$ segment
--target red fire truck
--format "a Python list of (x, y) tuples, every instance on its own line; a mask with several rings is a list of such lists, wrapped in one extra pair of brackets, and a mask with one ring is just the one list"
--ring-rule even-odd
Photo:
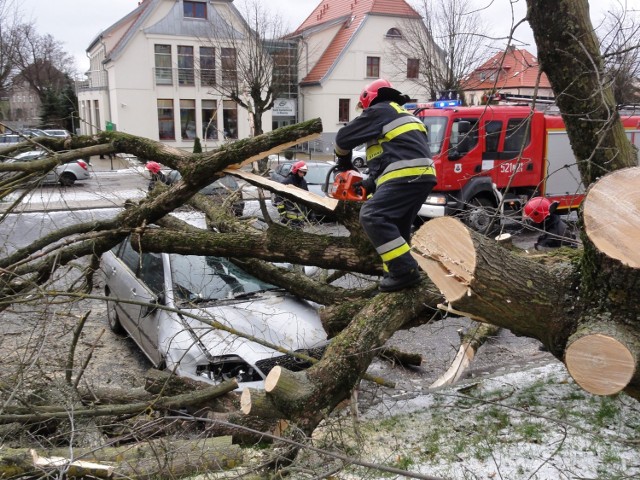
[[(418, 214), (425, 219), (448, 215), (460, 215), (471, 228), (484, 232), (497, 208), (505, 214), (518, 213), (529, 198), (538, 194), (559, 201), (559, 212), (568, 212), (578, 207), (583, 198), (585, 191), (561, 116), (536, 110), (527, 105), (492, 105), (471, 107), (447, 106), (439, 109), (437, 104), (405, 105), (427, 125), (432, 156), (434, 160), (439, 182)], [(623, 115), (622, 119), (630, 141), (640, 149), (640, 116)]]

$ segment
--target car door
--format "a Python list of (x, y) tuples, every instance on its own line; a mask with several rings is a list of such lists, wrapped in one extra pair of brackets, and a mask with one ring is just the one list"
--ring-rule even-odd
[(120, 263), (113, 266), (107, 274), (110, 278), (108, 282), (112, 295), (117, 299), (125, 300), (118, 303), (121, 324), (152, 362), (156, 364), (160, 363), (160, 356), (158, 351), (157, 318), (158, 310), (156, 306), (160, 293), (164, 290), (162, 261), (161, 254), (141, 253), (134, 249), (128, 239), (121, 244), (117, 253)]

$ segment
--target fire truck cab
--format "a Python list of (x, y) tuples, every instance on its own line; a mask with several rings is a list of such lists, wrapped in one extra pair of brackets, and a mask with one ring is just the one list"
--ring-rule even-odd
[[(585, 192), (561, 115), (546, 114), (529, 106), (495, 105), (438, 108), (428, 105), (422, 107), (418, 104), (414, 112), (427, 127), (431, 152), (435, 165), (438, 183), (418, 214), (425, 219), (448, 215), (459, 215), (472, 229), (486, 231), (498, 207), (506, 214), (519, 212), (528, 199), (536, 195), (542, 195), (559, 202), (559, 210), (566, 212), (579, 206)], [(623, 118), (629, 139), (640, 148), (640, 116)]]

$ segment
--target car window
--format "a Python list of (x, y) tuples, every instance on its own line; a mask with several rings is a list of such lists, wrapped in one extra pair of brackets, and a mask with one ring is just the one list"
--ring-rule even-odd
[(129, 239), (122, 242), (121, 247), (118, 252), (118, 255), (127, 266), (135, 273), (137, 272), (140, 265), (140, 255), (131, 245)]
[(307, 175), (305, 176), (305, 180), (311, 184), (324, 184), (325, 182), (327, 173), (331, 167), (331, 165), (325, 164), (309, 167)]
[(241, 270), (228, 260), (220, 257), (170, 254), (170, 259), (173, 288), (178, 300), (189, 301), (216, 300), (231, 298), (240, 294), (273, 289), (277, 288), (272, 285), (261, 281)]
[(142, 254), (141, 267), (138, 276), (149, 288), (149, 289), (156, 294), (160, 294), (164, 292), (164, 278), (163, 263), (161, 254), (147, 252)]

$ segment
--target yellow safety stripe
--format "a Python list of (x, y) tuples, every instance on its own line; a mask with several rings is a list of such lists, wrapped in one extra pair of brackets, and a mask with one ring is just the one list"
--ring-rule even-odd
[(376, 251), (380, 256), (396, 248), (400, 247), (406, 243), (405, 239), (400, 236), (386, 243), (376, 247)]
[(406, 253), (410, 251), (410, 246), (406, 242), (401, 246), (396, 248), (380, 256), (383, 262), (388, 262), (397, 258)]
[(423, 166), (421, 167), (413, 167), (395, 170), (389, 172), (380, 176), (376, 181), (376, 185), (379, 186), (388, 180), (406, 177), (416, 177), (424, 175), (435, 175), (435, 170), (433, 166)]

